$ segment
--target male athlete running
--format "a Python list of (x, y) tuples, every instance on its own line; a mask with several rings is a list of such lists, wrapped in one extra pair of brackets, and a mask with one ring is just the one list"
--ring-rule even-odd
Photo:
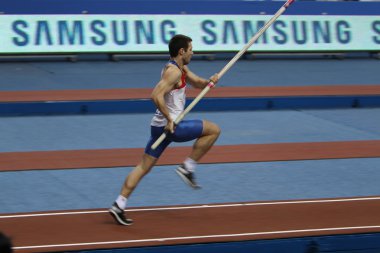
[[(162, 153), (171, 142), (184, 142), (196, 139), (190, 154), (176, 170), (176, 172), (187, 184), (195, 189), (201, 187), (196, 183), (194, 173), (198, 161), (206, 154), (216, 141), (220, 133), (220, 128), (214, 123), (204, 120), (182, 120), (178, 125), (174, 125), (174, 121), (178, 115), (182, 113), (185, 108), (186, 95), (185, 92), (187, 82), (196, 88), (202, 89), (210, 83), (216, 84), (218, 80), (218, 74), (213, 75), (209, 80), (204, 79), (191, 72), (187, 66), (190, 62), (193, 54), (192, 39), (184, 35), (176, 35), (169, 41), (169, 47), (170, 59), (163, 69), (161, 75), (161, 79), (156, 85), (151, 96), (157, 108), (156, 112), (151, 121), (151, 137), (147, 144), (141, 161), (127, 177), (122, 187), (120, 194), (115, 201), (109, 211), (118, 223), (122, 225), (130, 225), (133, 223), (132, 219), (126, 217), (124, 211), (127, 205), (127, 200), (139, 182), (151, 169), (156, 163)], [(165, 130), (167, 134), (166, 138), (154, 151), (151, 146), (160, 136)]]

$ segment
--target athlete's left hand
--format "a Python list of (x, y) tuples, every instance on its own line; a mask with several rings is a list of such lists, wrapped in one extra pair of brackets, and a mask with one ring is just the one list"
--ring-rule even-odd
[(175, 130), (175, 125), (173, 121), (172, 120), (168, 120), (167, 125), (165, 127), (165, 131), (169, 132), (173, 134)]

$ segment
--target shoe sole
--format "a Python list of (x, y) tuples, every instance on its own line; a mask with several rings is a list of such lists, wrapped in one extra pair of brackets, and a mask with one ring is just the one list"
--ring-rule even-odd
[(186, 179), (188, 178), (184, 176), (183, 173), (182, 173), (177, 169), (175, 170), (176, 172), (183, 181), (188, 185), (194, 189), (201, 189), (201, 186), (193, 184), (190, 180)]
[(111, 215), (115, 220), (118, 224), (126, 226), (129, 226), (133, 224), (133, 222), (127, 223), (126, 223), (122, 220), (120, 218), (116, 212), (112, 209), (109, 209), (109, 212)]

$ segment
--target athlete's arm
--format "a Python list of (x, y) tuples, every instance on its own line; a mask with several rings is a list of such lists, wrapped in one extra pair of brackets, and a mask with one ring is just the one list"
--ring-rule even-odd
[(165, 94), (169, 93), (170, 91), (174, 89), (176, 85), (179, 81), (181, 77), (181, 72), (178, 68), (174, 67), (168, 66), (166, 70), (164, 72), (161, 79), (156, 85), (152, 92), (151, 97), (153, 101), (158, 109), (168, 121), (168, 123), (165, 129), (173, 133), (174, 131), (174, 124), (173, 119), (171, 119), (169, 112), (164, 99)]
[(211, 81), (215, 84), (218, 82), (219, 78), (218, 79), (218, 74), (215, 74), (208, 79), (204, 79), (204, 78), (198, 76), (194, 73), (186, 66), (183, 67), (185, 68), (183, 68), (186, 73), (186, 81), (194, 87), (197, 88), (202, 89), (207, 86), (210, 81)]

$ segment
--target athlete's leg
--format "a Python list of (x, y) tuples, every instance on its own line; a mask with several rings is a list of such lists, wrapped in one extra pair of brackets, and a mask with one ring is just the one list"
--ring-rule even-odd
[(203, 129), (202, 134), (195, 142), (193, 146), (190, 156), (188, 157), (197, 162), (208, 152), (215, 142), (219, 136), (221, 131), (219, 127), (219, 126), (214, 123), (204, 120), (203, 121)]
[(131, 171), (125, 180), (121, 190), (120, 194), (115, 201), (109, 210), (111, 214), (118, 223), (122, 225), (132, 225), (133, 221), (125, 216), (124, 210), (127, 206), (128, 199), (138, 184), (142, 179), (152, 168), (156, 163), (158, 159), (167, 146), (170, 144), (171, 140), (165, 140), (154, 150), (151, 149), (151, 146), (162, 132), (163, 132), (164, 128), (151, 127), (151, 131), (152, 135), (146, 147), (140, 163)]

